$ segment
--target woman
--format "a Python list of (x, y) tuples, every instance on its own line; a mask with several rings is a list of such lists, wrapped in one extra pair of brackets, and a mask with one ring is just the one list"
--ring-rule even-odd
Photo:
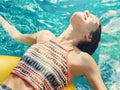
[(3, 86), (9, 87), (13, 90), (62, 90), (66, 85), (72, 81), (72, 79), (78, 76), (83, 75), (85, 76), (92, 87), (93, 90), (107, 90), (101, 78), (99, 70), (94, 60), (90, 55), (94, 52), (98, 45), (100, 38), (101, 31), (101, 27), (100, 22), (98, 18), (87, 11), (83, 12), (76, 12), (72, 15), (69, 26), (68, 27), (59, 37), (55, 37), (52, 33), (46, 30), (43, 30), (37, 33), (33, 34), (22, 34), (1, 17), (0, 18), (0, 22), (3, 27), (9, 34), (13, 39), (32, 45), (26, 52), (17, 66), (15, 67), (10, 76), (3, 84), (5, 84)]

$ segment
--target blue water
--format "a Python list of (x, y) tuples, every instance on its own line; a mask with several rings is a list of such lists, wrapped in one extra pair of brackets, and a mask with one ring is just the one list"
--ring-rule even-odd
[[(45, 29), (49, 30), (55, 34), (57, 36), (58, 36), (66, 29), (68, 24), (69, 24), (69, 20), (72, 14), (76, 11), (81, 11), (88, 10), (92, 13), (99, 17), (103, 26), (102, 31), (102, 36), (101, 41), (98, 48), (94, 54), (93, 56), (97, 63), (100, 69), (102, 77), (108, 89), (109, 90), (120, 90), (120, 50), (120, 0), (0, 0), (0, 15), (1, 15), (11, 24), (17, 28), (20, 32), (25, 33), (34, 33), (40, 30)], [(12, 40), (9, 35), (5, 32), (3, 28), (0, 26), (0, 54), (5, 55), (9, 55), (22, 56), (23, 54), (29, 46), (25, 44)], [(87, 81), (84, 77), (78, 77), (73, 80), (73, 81), (77, 88), (77, 90), (91, 90), (91, 88)]]

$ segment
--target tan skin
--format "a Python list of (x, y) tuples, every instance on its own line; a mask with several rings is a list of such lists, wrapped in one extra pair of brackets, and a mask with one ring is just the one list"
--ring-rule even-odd
[[(95, 61), (88, 53), (80, 51), (76, 46), (81, 41), (91, 42), (92, 35), (91, 37), (90, 33), (91, 31), (95, 31), (98, 28), (99, 24), (99, 19), (93, 15), (91, 14), (87, 11), (83, 12), (76, 12), (72, 15), (69, 26), (68, 27), (59, 37), (55, 37), (55, 35), (51, 33), (51, 32), (47, 30), (43, 30), (38, 32), (34, 34), (24, 34), (20, 33), (17, 29), (9, 24), (4, 18), (0, 17), (0, 23), (3, 27), (9, 34), (13, 39), (26, 43), (31, 45), (36, 43), (39, 42), (44, 43), (42, 42), (48, 41), (51, 39), (53, 39), (62, 46), (67, 49), (74, 48), (75, 48), (74, 50), (69, 52), (68, 58), (68, 62), (70, 70), (71, 80), (77, 76), (83, 75), (85, 76), (92, 87), (93, 90), (107, 90), (106, 86), (105, 86), (101, 77), (99, 69)], [(27, 84), (24, 80), (21, 79), (16, 76), (12, 75), (10, 75), (10, 77), (3, 83), (9, 86), (14, 90), (19, 90), (19, 86), (21, 90), (33, 90), (33, 88)], [(20, 83), (22, 84), (19, 84)]]

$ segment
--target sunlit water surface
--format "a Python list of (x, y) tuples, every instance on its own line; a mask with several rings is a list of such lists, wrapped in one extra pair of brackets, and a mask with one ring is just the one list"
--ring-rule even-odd
[[(20, 32), (25, 33), (34, 33), (40, 30), (45, 29), (49, 30), (52, 32), (57, 36), (59, 36), (67, 27), (69, 23), (69, 20), (72, 14), (77, 11), (81, 11), (88, 10), (100, 18), (103, 27), (102, 30), (102, 36), (101, 41), (98, 48), (94, 54), (93, 56), (97, 63), (100, 69), (102, 77), (108, 89), (109, 90), (120, 90), (120, 39), (120, 0), (0, 0), (0, 15), (1, 15), (11, 24), (17, 28)], [(7, 55), (22, 56), (26, 50), (29, 46), (25, 44), (12, 40), (9, 35), (5, 32), (3, 28), (0, 26), (0, 54), (3, 55)], [(73, 81), (77, 88), (77, 90), (91, 90), (91, 88), (87, 81), (84, 77), (78, 77), (73, 80)]]

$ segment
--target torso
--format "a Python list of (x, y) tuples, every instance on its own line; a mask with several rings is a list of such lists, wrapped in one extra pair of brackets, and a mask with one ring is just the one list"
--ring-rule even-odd
[(57, 45), (58, 43), (58, 46), (62, 47), (68, 51), (67, 59), (69, 71), (70, 76), (69, 80), (70, 78), (69, 83), (72, 82), (72, 79), (78, 76), (83, 75), (82, 69), (80, 68), (81, 60), (82, 60), (81, 55), (80, 55), (82, 51), (81, 51), (76, 47), (72, 48), (74, 47), (67, 47), (63, 45), (60, 43), (59, 44), (56, 38), (43, 42), (43, 44), (47, 42), (52, 41), (56, 43)]
[[(82, 59), (83, 60), (80, 55), (81, 55), (82, 50), (81, 52), (79, 49), (75, 48), (69, 52), (68, 57), (68, 65), (70, 70), (70, 74), (71, 80), (69, 81), (72, 81), (72, 79), (78, 76), (83, 75), (82, 71), (80, 67), (80, 63)], [(58, 38), (54, 36), (56, 35), (52, 34), (54, 33), (48, 32), (49, 30), (46, 32), (45, 31), (46, 34), (42, 36), (45, 36), (41, 38), (45, 39), (43, 41), (44, 42), (48, 41), (52, 39), (53, 40), (63, 47), (66, 48), (66, 46), (61, 45), (63, 44), (58, 43), (57, 39)], [(41, 40), (40, 38), (40, 41), (38, 37), (37, 43), (38, 42), (40, 42)], [(72, 48), (67, 48), (69, 50)]]
[(67, 57), (68, 55), (67, 59), (68, 57), (68, 64), (70, 75), (70, 82), (72, 82), (72, 79), (78, 76), (83, 75), (82, 69), (80, 68), (80, 64), (82, 63), (80, 63), (82, 59), (81, 55), (80, 55), (82, 51), (81, 51), (76, 47), (73, 48), (72, 46), (71, 48), (69, 47), (70, 48), (63, 46), (63, 45), (58, 43), (54, 38), (52, 41), (56, 42), (56, 43), (64, 48), (69, 51)]
[[(44, 88), (44, 90), (52, 90), (52, 89), (56, 90), (60, 90), (66, 86), (69, 82), (71, 82), (70, 76), (70, 72), (68, 64), (69, 64), (69, 59), (68, 61), (67, 56), (69, 55), (69, 51), (73, 50), (74, 49), (69, 49), (69, 50), (63, 47), (59, 44), (53, 40), (50, 40), (43, 43), (39, 43), (39, 42), (31, 46), (22, 57), (20, 62), (19, 63), (14, 69), (11, 73), (20, 76), (23, 80), (25, 77), (25, 80), (35, 88)], [(33, 81), (35, 82), (32, 82)], [(36, 85), (38, 86), (35, 86)]]

